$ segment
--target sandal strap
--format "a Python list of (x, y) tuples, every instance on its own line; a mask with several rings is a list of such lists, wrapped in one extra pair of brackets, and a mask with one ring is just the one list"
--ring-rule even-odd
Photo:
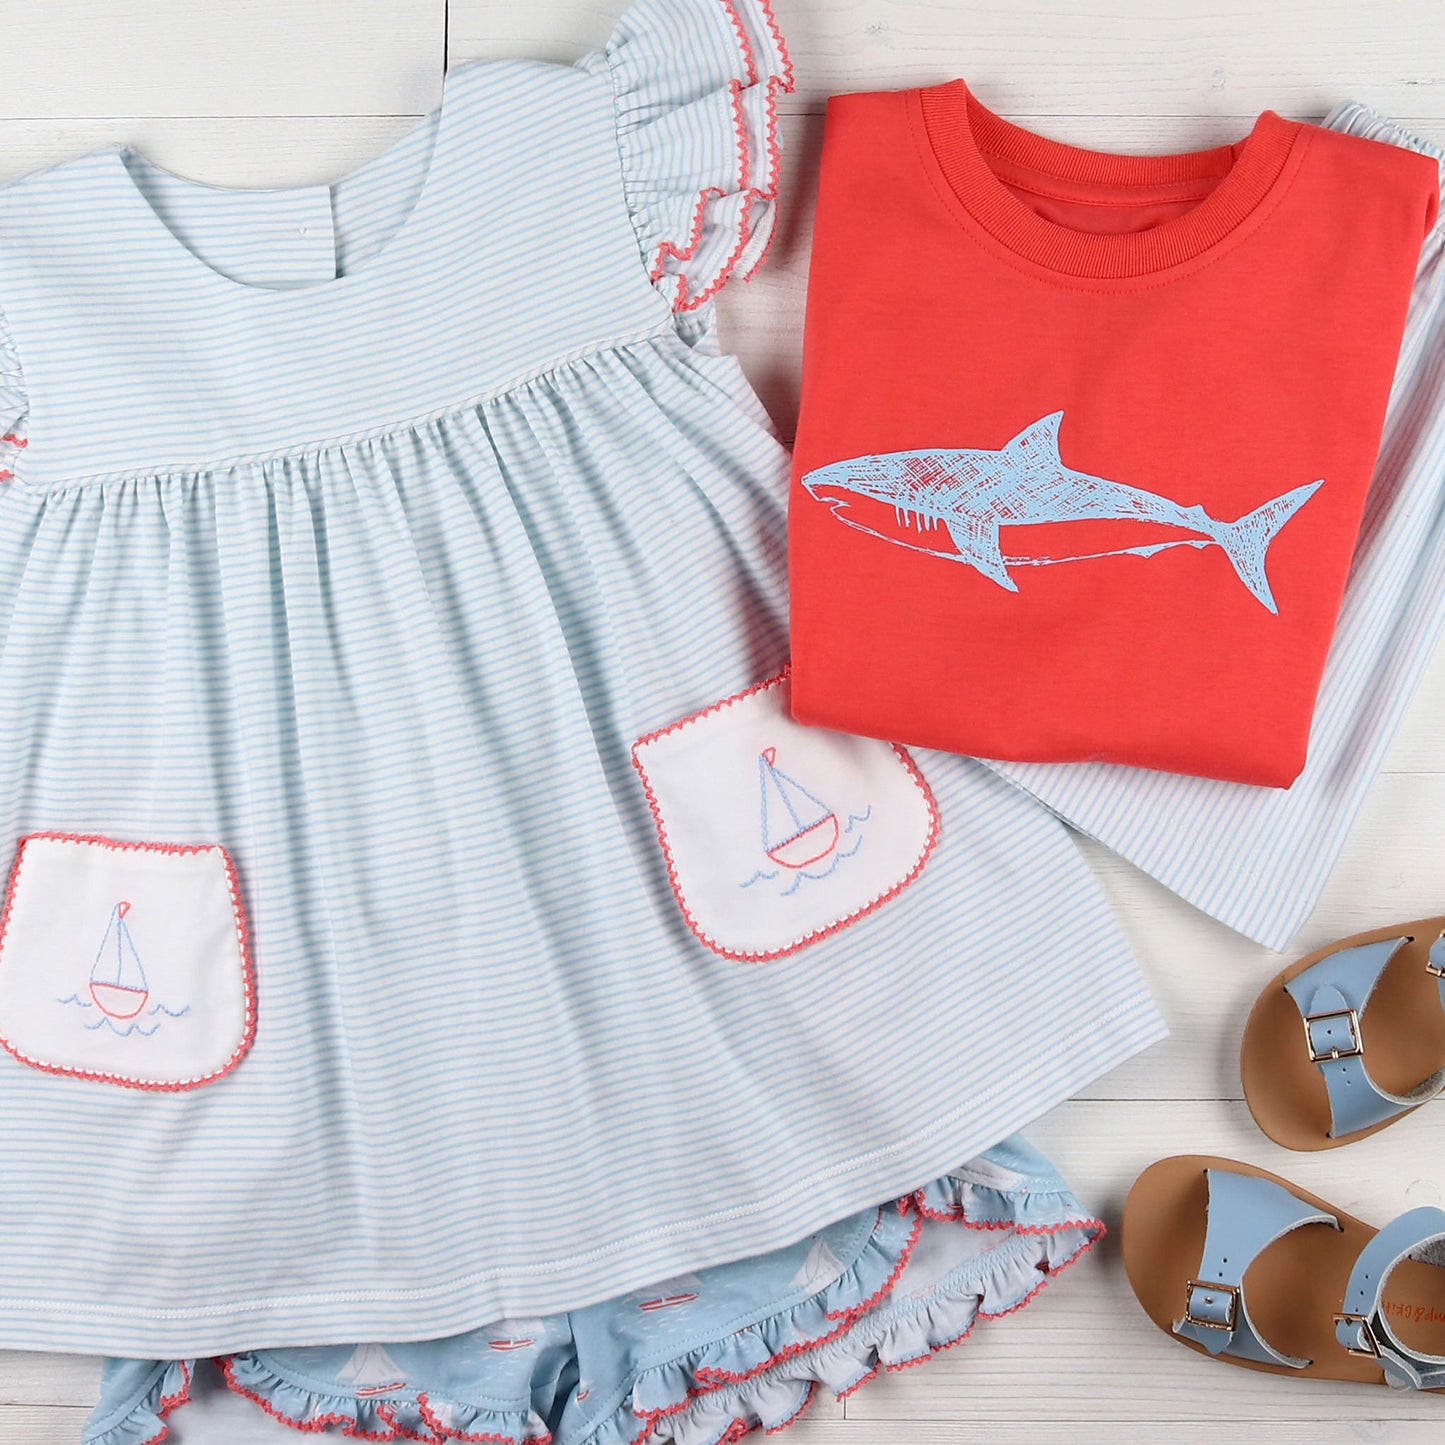
[[(1396, 1095), (1380, 1086), (1368, 1072), (1359, 1018), (1387, 965), (1408, 937), (1401, 937), (1357, 945), (1326, 956), (1284, 986), (1302, 1015), (1309, 1058), (1319, 1069), (1325, 1083), (1331, 1114), (1330, 1138), (1338, 1138), (1382, 1123), (1410, 1111), (1445, 1088), (1445, 1071), (1430, 1077), (1408, 1095)], [(1437, 939), (1431, 948), (1427, 967), (1436, 975), (1445, 1008), (1445, 939)]]
[(1341, 1313), (1335, 1317), (1336, 1339), (1350, 1353), (1377, 1358), (1390, 1384), (1402, 1388), (1445, 1388), (1445, 1357), (1414, 1351), (1403, 1345), (1392, 1332), (1382, 1307), (1383, 1288), (1392, 1270), (1406, 1257), (1429, 1245), (1445, 1241), (1445, 1210), (1428, 1205), (1407, 1212), (1382, 1229), (1362, 1250), (1352, 1270)]
[(1206, 1236), (1198, 1276), (1187, 1283), (1184, 1315), (1172, 1325), (1175, 1333), (1204, 1347), (1212, 1355), (1227, 1354), (1260, 1362), (1303, 1368), (1310, 1361), (1283, 1354), (1261, 1337), (1250, 1317), (1243, 1284), (1245, 1271), (1263, 1249), (1287, 1233), (1306, 1224), (1323, 1223), (1339, 1229), (1336, 1217), (1318, 1210), (1271, 1180), (1217, 1169), (1207, 1169), (1208, 1195)]

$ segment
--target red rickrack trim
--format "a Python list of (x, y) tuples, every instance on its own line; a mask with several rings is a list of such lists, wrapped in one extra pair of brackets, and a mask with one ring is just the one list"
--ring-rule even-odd
[(769, 0), (757, 0), (758, 7), (774, 43), (778, 58), (783, 67), (784, 90), (791, 91), (795, 84), (795, 73), (788, 45), (777, 21), (775, 13)]
[(771, 251), (772, 246), (777, 234), (777, 228), (775, 224), (770, 230), (766, 240), (761, 250), (745, 272), (740, 273), (740, 279), (747, 282), (761, 268)]
[[(1077, 1249), (1063, 1263), (1051, 1268), (1046, 1264), (1040, 1264), (1039, 1269), (1044, 1278), (1021, 1299), (1006, 1309), (995, 1311), (985, 1311), (982, 1301), (978, 1302), (978, 1308), (970, 1322), (953, 1337), (929, 1346), (925, 1354), (916, 1355), (908, 1360), (900, 1360), (890, 1364), (878, 1363), (851, 1384), (835, 1394), (835, 1399), (843, 1401), (885, 1372), (894, 1373), (924, 1364), (970, 1337), (980, 1319), (1002, 1319), (1007, 1315), (1017, 1314), (1058, 1276), (1088, 1253), (1107, 1233), (1102, 1220), (1066, 1220), (1050, 1225), (1035, 1225), (1025, 1228), (1016, 1228), (1016, 1233), (1031, 1235), (1060, 1234), (1067, 1230), (1081, 1230), (1089, 1231)], [(653, 1412), (646, 1429), (629, 1445), (643, 1445), (656, 1423), (667, 1416), (676, 1415), (691, 1404), (694, 1399), (724, 1388), (725, 1384), (742, 1383), (773, 1364), (781, 1364), (790, 1357), (790, 1351), (784, 1351), (747, 1374), (738, 1374), (729, 1380), (722, 1380), (705, 1390), (689, 1390), (687, 1399), (678, 1406)], [(810, 1380), (808, 1396), (789, 1418), (769, 1429), (769, 1435), (782, 1431), (802, 1417), (803, 1413), (815, 1397), (817, 1380)], [(742, 1426), (744, 1435), (760, 1428), (760, 1425), (747, 1425), (742, 1419), (734, 1419), (729, 1431)], [(808, 1350), (831, 1342), (841, 1331), (835, 1331), (814, 1343)], [(915, 1219), (915, 1232), (909, 1242), (909, 1251), (918, 1238), (918, 1231), (923, 1222)], [(734, 1438), (730, 1433), (724, 1433), (717, 1445)], [(893, 1271), (892, 1282), (896, 1284), (897, 1274), (902, 1273), (901, 1269)], [(899, 1201), (901, 1205), (909, 1205), (910, 1195)], [(991, 1223), (976, 1226), (984, 1229), (993, 1227)], [(956, 1224), (968, 1224), (966, 1220), (951, 1220)], [(881, 1294), (874, 1296), (874, 1303), (880, 1302)], [(715, 1374), (721, 1374), (725, 1371), (711, 1371)], [(856, 1317), (848, 1325), (857, 1322)], [(703, 1370), (698, 1370), (700, 1378)]]
[(1097, 1230), (1100, 1238), (1105, 1231), (1104, 1223), (1096, 1219), (1071, 1219), (1048, 1225), (1024, 1225), (1005, 1220), (974, 1220), (967, 1217), (965, 1206), (961, 1204), (950, 1210), (938, 1210), (927, 1204), (925, 1191), (919, 1190), (912, 1195), (904, 1197), (898, 1201), (899, 1212), (907, 1212), (910, 1208), (931, 1221), (959, 1224), (973, 1230), (1007, 1230), (1019, 1235), (1034, 1236), (1055, 1234), (1067, 1229)]
[[(729, 86), (738, 157), (737, 186), (743, 197), (736, 246), (710, 282), (697, 295), (689, 297), (685, 264), (694, 258), (706, 232), (706, 214), (711, 202), (730, 194), (719, 186), (704, 187), (699, 193), (687, 239), (681, 248), (667, 237), (658, 245), (650, 275), (654, 284), (663, 277), (668, 259), (678, 263), (679, 291), (673, 309), (680, 312), (696, 310), (712, 298), (730, 278), (752, 239), (752, 208), (756, 201), (771, 202), (777, 198), (780, 158), (776, 96), (779, 91), (792, 92), (796, 81), (790, 53), (768, 0), (754, 0), (773, 41), (783, 73), (766, 76), (764, 149), (767, 159), (767, 183), (761, 187), (750, 183), (754, 168), (748, 129), (741, 105), (742, 90), (758, 85), (760, 76), (752, 41), (732, 0), (721, 0), (733, 29), (746, 73), (745, 81), (731, 80)], [(748, 274), (762, 262), (761, 254)]]
[(905, 1360), (889, 1362), (881, 1366), (885, 1373), (898, 1373), (929, 1362), (935, 1354), (966, 1338), (973, 1331), (974, 1323), (969, 1326), (954, 1339), (935, 1346), (929, 1346), (923, 1353)]
[(634, 760), (638, 749), (730, 707), (753, 696), (766, 691), (791, 677), (791, 662), (784, 664), (779, 671), (743, 690), (712, 703), (683, 718), (643, 735), (633, 745)]
[[(771, 0), (753, 0), (769, 31), (777, 52), (777, 57), (783, 68), (781, 75), (769, 75), (769, 81), (777, 80), (784, 89), (792, 90), (795, 78), (790, 53), (771, 6)], [(733, 0), (721, 0), (737, 38), (740, 52), (746, 68), (748, 85), (757, 84), (759, 73), (751, 40)]]
[(485, 1445), (551, 1445), (553, 1437), (549, 1431), (540, 1436), (517, 1436), (492, 1432), (475, 1433), (459, 1432), (443, 1424), (431, 1408), (425, 1392), (417, 1394), (416, 1402), (423, 1419), (442, 1441), (481, 1442)]
[[(1097, 1226), (1097, 1232), (1088, 1236), (1073, 1253), (1056, 1266), (1049, 1266), (1046, 1262), (1038, 1267), (1043, 1279), (1021, 1299), (1006, 1309), (998, 1311), (985, 1311), (980, 1302), (979, 1317), (986, 1319), (1003, 1318), (1024, 1309), (1054, 1279), (1076, 1263), (1096, 1245), (1107, 1231), (1101, 1221), (1093, 1221)], [(1061, 1224), (1056, 1230), (1037, 1230), (1036, 1233), (1053, 1233), (1069, 1227)]]
[[(712, 1394), (730, 1382), (720, 1378), (714, 1383), (708, 1383), (697, 1387), (688, 1386), (680, 1400), (656, 1410), (639, 1411), (633, 1407), (634, 1417), (647, 1423), (643, 1433), (637, 1437), (638, 1441), (646, 1439), (656, 1424), (662, 1420), (682, 1413), (687, 1410), (696, 1399)], [(750, 1376), (739, 1376), (738, 1380), (745, 1380)], [(637, 1445), (635, 1440), (629, 1445)]]
[(699, 1385), (686, 1387), (684, 1396), (674, 1403), (657, 1410), (634, 1412), (636, 1417), (647, 1421), (649, 1430), (659, 1421), (684, 1413), (697, 1400), (713, 1394), (731, 1385), (746, 1383), (779, 1364), (809, 1353), (837, 1339), (856, 1323), (861, 1314), (866, 1312), (866, 1306), (859, 1313), (845, 1317), (832, 1312), (825, 1317), (839, 1321), (836, 1327), (824, 1334), (807, 1340), (797, 1341), (744, 1372), (733, 1372), (700, 1365), (693, 1373)]
[(991, 1221), (985, 1222), (960, 1221), (965, 1227), (973, 1229), (1010, 1229), (1017, 1235), (1033, 1237), (1054, 1235), (1069, 1229), (1080, 1229), (1094, 1232), (1091, 1243), (1104, 1236), (1107, 1231), (1103, 1222), (1096, 1219), (1071, 1220), (1052, 1225), (1009, 1225), (1005, 1223)]
[(860, 1304), (851, 1306), (847, 1310), (826, 1312), (828, 1318), (854, 1322), (875, 1308), (892, 1290), (908, 1265), (922, 1231), (922, 1218), (915, 1218), (911, 1224), (909, 1236), (889, 1276), (875, 1292)]
[[(454, 1431), (443, 1424), (422, 1392), (416, 1396), (416, 1406), (434, 1435), (421, 1436), (397, 1424), (391, 1411), (382, 1409), (392, 1433), (387, 1436), (361, 1430), (355, 1418), (332, 1412), (303, 1420), (286, 1415), (269, 1400), (238, 1381), (235, 1374), (236, 1355), (217, 1360), (228, 1388), (258, 1405), (277, 1422), (302, 1432), (316, 1433), (338, 1424), (347, 1438), (378, 1442), (406, 1439), (432, 1445), (445, 1445), (446, 1441), (481, 1442), (485, 1445), (551, 1445), (553, 1435), (532, 1436)], [(635, 1415), (643, 1425), (628, 1445), (645, 1445), (663, 1419), (683, 1412), (695, 1401), (730, 1385), (744, 1383), (770, 1368), (831, 1343), (883, 1300), (901, 1275), (917, 1243), (922, 1226), (922, 1210), (918, 1210), (910, 1234), (887, 1281), (866, 1300), (844, 1312), (830, 1312), (829, 1317), (842, 1320), (838, 1328), (821, 1337), (792, 1345), (745, 1373), (699, 1369), (696, 1377), (711, 1376), (714, 1381), (688, 1390), (684, 1399), (671, 1407)], [(981, 1301), (973, 1319), (956, 1335), (907, 1360), (876, 1364), (835, 1396), (843, 1401), (884, 1372), (897, 1372), (920, 1365), (969, 1338), (979, 1319), (998, 1319), (1022, 1310), (1056, 1277), (1090, 1251), (1106, 1231), (1098, 1219), (1016, 1229), (1016, 1233), (1040, 1236), (1081, 1228), (1091, 1232), (1059, 1266), (1039, 1265), (1044, 1278), (1020, 1300), (1002, 1311), (985, 1311)], [(787, 1418), (768, 1428), (735, 1416), (716, 1445), (739, 1441), (760, 1428), (768, 1435), (781, 1433), (800, 1419), (818, 1396), (818, 1380), (806, 1380), (804, 1398)], [(190, 1399), (190, 1370), (183, 1365), (186, 1372), (182, 1389), (161, 1401), (161, 1415)], [(157, 1445), (165, 1438), (164, 1430), (143, 1445)], [(899, 1204), (916, 1209), (907, 1196)], [(992, 1222), (971, 1227), (993, 1228)]]
[[(395, 1438), (399, 1439), (419, 1442), (423, 1445), (440, 1445), (433, 1437), (420, 1435), (400, 1424), (396, 1419), (395, 1412), (391, 1405), (385, 1402), (378, 1402), (376, 1406), (377, 1412), (383, 1420), (392, 1430)], [(358, 1391), (358, 1402), (362, 1397)]]
[(669, 884), (680, 912), (693, 935), (714, 953), (731, 960), (750, 963), (767, 962), (790, 955), (834, 935), (862, 920), (899, 895), (918, 878), (937, 846), (941, 832), (941, 823), (934, 794), (910, 754), (899, 743), (888, 744), (909, 774), (929, 814), (929, 829), (919, 854), (908, 874), (862, 907), (831, 924), (812, 931), (781, 948), (747, 952), (729, 949), (711, 937), (693, 914), (685, 898), (660, 804), (638, 751), (660, 739), (786, 681), (792, 672), (788, 662), (774, 675), (637, 739), (631, 747), (631, 761), (641, 781), (663, 855)]
[[(0, 444), (5, 444), (11, 446), (17, 450), (22, 450), (28, 446), (28, 440), (13, 433), (7, 433), (0, 437)], [(8, 468), (0, 468), (0, 482), (13, 480), (15, 475), (13, 471)]]
[(898, 1258), (884, 1283), (868, 1298), (845, 1309), (825, 1312), (825, 1318), (837, 1322), (835, 1328), (818, 1337), (793, 1343), (744, 1372), (736, 1372), (700, 1365), (693, 1376), (703, 1384), (703, 1388), (689, 1389), (687, 1398), (680, 1404), (652, 1413), (652, 1419), (679, 1413), (694, 1399), (730, 1385), (745, 1383), (777, 1365), (812, 1351), (837, 1339), (880, 1303), (897, 1283), (910, 1259), (921, 1233), (922, 1219), (914, 1219), (907, 1239)]
[(809, 1407), (812, 1403), (818, 1387), (818, 1382), (809, 1380), (806, 1384), (806, 1388), (802, 1399), (795, 1409), (785, 1418), (774, 1425), (766, 1428), (764, 1434), (771, 1435), (780, 1433), (795, 1423)]
[[(726, 1429), (712, 1441), (712, 1445), (737, 1445), (753, 1432), (763, 1428), (761, 1421), (752, 1426), (740, 1416), (734, 1416)], [(777, 1435), (788, 1428), (811, 1405), (814, 1386), (810, 1380), (808, 1392), (803, 1399), (803, 1403), (786, 1419), (763, 1431), (764, 1435)], [(629, 1445), (639, 1445), (639, 1441), (631, 1441)]]
[(881, 1368), (876, 1364), (872, 1369), (868, 1370), (853, 1383), (835, 1394), (835, 1398), (840, 1401), (846, 1400), (863, 1387), (877, 1378)]
[(289, 1428), (305, 1433), (318, 1433), (332, 1425), (342, 1425), (344, 1433), (357, 1438), (377, 1440), (395, 1438), (395, 1431), (390, 1438), (371, 1435), (356, 1435), (354, 1427), (358, 1424), (355, 1418), (331, 1411), (304, 1421), (285, 1414), (271, 1401), (239, 1381), (235, 1374), (235, 1355), (218, 1359), (225, 1383), (233, 1392), (257, 1405), (266, 1414)]
[(302, 1433), (318, 1433), (339, 1424), (343, 1437), (382, 1444), (399, 1440), (415, 1441), (425, 1445), (444, 1445), (443, 1437), (419, 1435), (398, 1424), (392, 1411), (379, 1405), (378, 1410), (391, 1431), (385, 1435), (361, 1429), (357, 1418), (331, 1411), (304, 1421), (286, 1414), (270, 1400), (240, 1382), (235, 1375), (236, 1355), (217, 1359), (226, 1384), (233, 1392), (257, 1405), (266, 1414), (281, 1424)]
[(239, 949), (244, 996), (244, 1021), (242, 1037), (226, 1062), (208, 1075), (181, 1081), (145, 1081), (114, 1074), (59, 1065), (32, 1058), (0, 1034), (0, 1047), (19, 1061), (42, 1072), (153, 1092), (186, 1092), (221, 1078), (235, 1067), (253, 1044), (256, 1030), (256, 994), (248, 920), (241, 897), (237, 871), (230, 853), (222, 844), (179, 844), (118, 840), (99, 835), (47, 831), (28, 834), (20, 837), (7, 883), (3, 910), (0, 914), (0, 967), (26, 846), (33, 841), (56, 841), (102, 847), (121, 852), (134, 851), (181, 855), (219, 853), (224, 865)]
[(170, 1435), (169, 1415), (180, 1406), (189, 1402), (191, 1398), (192, 1375), (189, 1363), (180, 1361), (183, 1378), (180, 1387), (171, 1395), (162, 1395), (154, 1409), (160, 1424), (159, 1431), (138, 1444), (140, 1445), (159, 1445)]
[[(980, 1309), (962, 1330), (948, 1339), (926, 1346), (923, 1352), (908, 1359), (877, 1364), (871, 1372), (851, 1388), (855, 1390), (863, 1384), (877, 1377), (880, 1372), (897, 1373), (929, 1362), (938, 1354), (967, 1340), (973, 1333), (980, 1318), (992, 1318), (1000, 1316), (985, 1316)], [(1035, 1288), (1017, 1308), (1020, 1308), (1039, 1291)]]

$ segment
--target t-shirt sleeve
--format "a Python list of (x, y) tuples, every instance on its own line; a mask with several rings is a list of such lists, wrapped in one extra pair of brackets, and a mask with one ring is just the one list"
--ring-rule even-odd
[(791, 62), (767, 0), (639, 0), (623, 16), (603, 50), (581, 62), (585, 69), (606, 74), (611, 79), (627, 203), (650, 278), (675, 311), (693, 311), (709, 300), (734, 273), (746, 279), (760, 263), (774, 228), (779, 154), (776, 96), (794, 87)]
[(1427, 237), (1438, 225), (1440, 218), (1440, 178), (1438, 166), (1422, 179), (1422, 187), (1424, 194), (1424, 233)]

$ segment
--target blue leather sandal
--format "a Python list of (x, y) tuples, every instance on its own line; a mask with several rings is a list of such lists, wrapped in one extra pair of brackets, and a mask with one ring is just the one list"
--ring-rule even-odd
[(1445, 1390), (1445, 1209), (1413, 1208), (1379, 1231), (1272, 1174), (1237, 1162), (1204, 1156), (1181, 1156), (1160, 1161), (1143, 1172), (1128, 1195), (1123, 1222), (1123, 1257), (1130, 1284), (1145, 1311), (1162, 1330), (1196, 1351), (1246, 1368), (1308, 1378), (1338, 1379), (1433, 1391)]
[(1241, 1073), (1246, 1101), (1259, 1127), (1276, 1142), (1299, 1151), (1336, 1147), (1380, 1131), (1445, 1090), (1445, 916), (1355, 935), (1310, 954), (1276, 977), (1261, 994), (1250, 1015), (1241, 1046)]

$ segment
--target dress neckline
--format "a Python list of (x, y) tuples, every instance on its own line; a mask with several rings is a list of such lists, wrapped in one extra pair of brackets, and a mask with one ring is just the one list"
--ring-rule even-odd
[(110, 168), (126, 203), (138, 211), (154, 239), (173, 261), (220, 289), (238, 295), (252, 295), (276, 305), (364, 287), (394, 269), (398, 256), (414, 249), (433, 205), (436, 177), (449, 133), (456, 70), (449, 70), (444, 79), (441, 99), (436, 106), (383, 151), (325, 186), (330, 191), (386, 164), (430, 128), (432, 135), (422, 179), (408, 209), (383, 245), (360, 264), (342, 274), (312, 282), (283, 286), (252, 283), (232, 277), (211, 264), (181, 239), (148, 199), (131, 170), (131, 161), (176, 185), (212, 194), (283, 196), (317, 190), (318, 186), (274, 187), (220, 187), (177, 174), (151, 160), (131, 145), (121, 145), (98, 153)]
[[(1118, 280), (1176, 268), (1228, 241), (1288, 178), (1290, 162), (1307, 127), (1265, 110), (1243, 141), (1200, 151), (1153, 156), (1104, 153), (1053, 141), (1003, 119), (980, 104), (962, 80), (910, 93), (925, 142), (925, 158), (942, 176), (950, 198), (995, 240), (1028, 263), (1062, 276), (1095, 280)], [(1190, 210), (1143, 231), (1098, 234), (1057, 223), (1033, 209), (1004, 183), (991, 161), (1005, 167), (1026, 167), (1051, 177), (1061, 186), (1093, 184), (1187, 190), (1190, 185), (1208, 181), (1213, 186)]]

